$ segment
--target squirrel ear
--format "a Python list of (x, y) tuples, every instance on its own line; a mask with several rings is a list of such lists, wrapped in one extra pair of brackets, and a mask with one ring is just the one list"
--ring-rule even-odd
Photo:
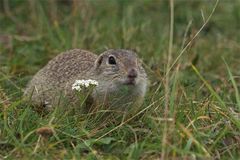
[(103, 55), (101, 55), (103, 54), (99, 55), (95, 62), (94, 66), (96, 70), (102, 63), (103, 59)]

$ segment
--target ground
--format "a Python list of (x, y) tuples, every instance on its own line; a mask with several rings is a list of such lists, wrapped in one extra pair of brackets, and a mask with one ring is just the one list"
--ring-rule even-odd
[[(127, 1), (101, 0), (93, 1), (84, 0), (80, 1), (76, 0), (70, 1), (63, 0), (55, 1), (23, 1), (19, 0), (11, 1), (2, 0), (0, 4), (0, 123), (0, 159), (142, 159), (240, 159), (240, 99), (238, 90), (240, 86), (240, 32), (240, 4), (239, 0), (201, 1), (175, 0), (171, 11), (171, 1), (163, 0), (138, 0)], [(26, 102), (21, 98), (24, 88), (33, 75), (52, 58), (61, 52), (73, 48), (81, 48), (99, 54), (108, 48), (126, 48), (136, 50), (143, 61), (149, 77), (149, 89), (143, 105), (138, 112), (129, 118), (121, 117), (119, 121), (107, 121), (102, 119), (102, 114), (95, 116), (84, 116), (71, 108), (66, 111), (57, 108), (46, 115), (37, 112)], [(175, 15), (171, 21), (171, 15)]]

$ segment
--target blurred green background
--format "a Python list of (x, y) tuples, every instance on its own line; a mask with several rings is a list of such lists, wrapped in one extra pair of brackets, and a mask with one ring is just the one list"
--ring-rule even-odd
[[(73, 48), (79, 48), (88, 49), (98, 54), (107, 48), (130, 48), (138, 50), (140, 55), (147, 61), (156, 61), (162, 63), (168, 46), (169, 18), (169, 2), (166, 0), (146, 0), (140, 1), (134, 0), (130, 1), (124, 0), (117, 1), (113, 0), (88, 0), (90, 1), (78, 0), (74, 1), (68, 0), (60, 0), (56, 1), (52, 0), (33, 1), (29, 0), (16, 0), (10, 1), (6, 0), (2, 0), (0, 6), (1, 6), (0, 15), (1, 51), (1, 63), (10, 67), (8, 71), (12, 73), (22, 72), (27, 73), (35, 73), (39, 64), (44, 64), (50, 58), (63, 51)], [(204, 28), (195, 44), (195, 52), (201, 56), (203, 61), (208, 60), (205, 63), (207, 69), (220, 59), (216, 59), (212, 60), (205, 57), (221, 57), (231, 52), (231, 58), (235, 59), (237, 55), (237, 51), (239, 40), (238, 28), (240, 27), (240, 4), (238, 0), (221, 0), (216, 10), (208, 25)], [(181, 48), (185, 32), (188, 24), (191, 23), (188, 34), (195, 34), (202, 24), (212, 11), (215, 1), (202, 0), (175, 0), (175, 7), (174, 32), (174, 56), (178, 55)]]

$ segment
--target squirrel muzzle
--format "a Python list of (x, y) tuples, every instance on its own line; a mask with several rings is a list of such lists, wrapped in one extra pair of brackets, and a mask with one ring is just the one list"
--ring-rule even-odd
[(132, 68), (128, 70), (126, 79), (124, 83), (124, 84), (129, 85), (136, 85), (136, 80), (138, 76), (138, 73), (136, 69)]

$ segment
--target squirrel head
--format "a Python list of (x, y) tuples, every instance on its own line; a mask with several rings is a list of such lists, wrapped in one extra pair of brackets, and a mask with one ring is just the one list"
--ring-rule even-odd
[(141, 81), (145, 81), (146, 79), (146, 75), (145, 71), (142, 66), (141, 62), (137, 55), (134, 51), (122, 49), (118, 49), (114, 50), (115, 49), (111, 49), (106, 51), (99, 55), (96, 61), (95, 60), (94, 68), (98, 75), (102, 77), (106, 77), (103, 79), (107, 79), (113, 83), (123, 85), (134, 86), (140, 84)]

